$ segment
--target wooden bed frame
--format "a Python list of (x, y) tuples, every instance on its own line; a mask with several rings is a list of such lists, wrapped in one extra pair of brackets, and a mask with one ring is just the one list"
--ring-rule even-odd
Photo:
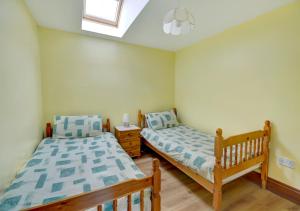
[[(180, 163), (165, 153), (159, 150), (146, 140), (144, 138), (142, 143), (162, 157), (167, 160), (173, 165), (190, 177), (206, 189), (213, 194), (213, 206), (215, 211), (221, 211), (222, 192), (223, 180), (231, 176), (244, 171), (252, 167), (261, 163), (261, 180), (262, 188), (265, 189), (268, 175), (269, 146), (271, 131), (271, 125), (270, 121), (266, 121), (263, 130), (259, 130), (238, 135), (232, 136), (226, 139), (223, 138), (221, 129), (220, 128), (216, 130), (214, 154), (215, 152), (214, 179), (214, 183), (213, 183), (200, 175), (188, 167)], [(139, 109), (138, 116), (138, 126), (142, 128), (147, 127), (147, 125), (144, 114)], [(237, 150), (238, 144), (239, 146), (240, 152), (233, 155), (233, 145)], [(229, 165), (226, 165), (226, 160), (229, 159)], [(173, 112), (177, 115), (176, 107)], [(229, 149), (229, 156), (227, 154)], [(223, 165), (221, 164), (223, 159)], [(235, 158), (233, 163), (233, 158)]]
[[(151, 211), (160, 211), (161, 209), (160, 195), (161, 185), (161, 176), (159, 160), (154, 158), (152, 165), (152, 175), (141, 179), (132, 179), (101, 189), (77, 195), (47, 204), (34, 207), (27, 209), (23, 209), (26, 211), (67, 211), (84, 210), (89, 208), (96, 207), (98, 211), (102, 211), (102, 204), (109, 201), (113, 201), (113, 211), (117, 211), (117, 199), (127, 196), (127, 210), (130, 211), (132, 210), (132, 193), (140, 192), (140, 210), (143, 211), (144, 209), (144, 190), (151, 187)], [(47, 123), (46, 132), (47, 137), (52, 137), (52, 130), (51, 123)], [(108, 132), (110, 131), (110, 122), (108, 118), (106, 122), (107, 123), (103, 124), (103, 129)]]

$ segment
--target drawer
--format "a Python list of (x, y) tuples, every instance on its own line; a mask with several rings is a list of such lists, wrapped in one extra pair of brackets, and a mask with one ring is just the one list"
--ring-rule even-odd
[(140, 150), (129, 150), (127, 151), (126, 149), (127, 154), (132, 157), (140, 156), (141, 155)]
[(139, 139), (136, 139), (128, 141), (121, 142), (123, 141), (120, 141), (121, 146), (124, 148), (141, 147), (140, 146), (140, 141)]
[(126, 131), (118, 132), (117, 137), (120, 139), (126, 139), (139, 138), (140, 136), (140, 130), (136, 130), (134, 131)]
[(136, 151), (140, 151), (140, 146), (134, 146), (136, 147), (132, 147), (124, 148), (126, 152)]
[(119, 143), (120, 143), (123, 144), (121, 143), (134, 142), (140, 142), (140, 137), (131, 137), (133, 138), (128, 138), (118, 139)]

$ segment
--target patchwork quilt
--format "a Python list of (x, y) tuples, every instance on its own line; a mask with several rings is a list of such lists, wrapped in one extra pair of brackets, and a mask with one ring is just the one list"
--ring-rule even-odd
[[(108, 186), (133, 178), (141, 178), (145, 176), (138, 168), (133, 161), (120, 146), (114, 136), (110, 133), (102, 133), (102, 135), (97, 137), (79, 138), (59, 139), (45, 138), (39, 145), (31, 158), (17, 175), (15, 179), (0, 198), (0, 211), (14, 210), (18, 210), (44, 204), (85, 192), (88, 192)], [(139, 192), (132, 195), (132, 206), (133, 210), (139, 210), (140, 196)], [(145, 190), (145, 210), (151, 210), (150, 194), (150, 190)], [(118, 200), (118, 210), (127, 210), (127, 198), (122, 198)], [(104, 210), (108, 211), (112, 210), (112, 202), (109, 202), (104, 205)]]
[(198, 131), (194, 129), (184, 125), (179, 126), (165, 129), (155, 130), (148, 128), (144, 128), (140, 134), (150, 143), (159, 150), (167, 154), (174, 159), (179, 162), (195, 171), (199, 174), (212, 182), (213, 182), (213, 170), (215, 162), (214, 151), (214, 136), (204, 133)]

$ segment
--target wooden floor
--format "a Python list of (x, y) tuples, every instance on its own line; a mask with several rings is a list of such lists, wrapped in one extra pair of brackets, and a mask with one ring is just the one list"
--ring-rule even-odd
[[(211, 194), (183, 173), (174, 167), (162, 158), (158, 157), (161, 162), (162, 180), (162, 189), (161, 193), (162, 205), (162, 211), (208, 211), (213, 210), (212, 205), (212, 194)], [(266, 190), (264, 190), (255, 184), (243, 178), (240, 178), (224, 186), (223, 195), (222, 207), (224, 211), (245, 211), (249, 210), (254, 211), (282, 211), (286, 210), (293, 211), (300, 210), (300, 206), (297, 205)], [(150, 175), (153, 155), (149, 153), (145, 153), (141, 158), (135, 160), (137, 164), (145, 174)]]

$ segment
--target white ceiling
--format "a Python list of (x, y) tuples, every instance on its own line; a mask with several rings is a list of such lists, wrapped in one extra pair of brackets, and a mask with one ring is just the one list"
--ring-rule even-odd
[[(164, 34), (162, 30), (162, 23), (164, 15), (171, 9), (177, 6), (176, 4), (177, 0), (151, 0), (131, 26), (123, 38), (118, 38), (95, 34), (81, 31), (82, 0), (25, 0), (29, 9), (39, 25), (43, 27), (84, 34), (110, 39), (117, 40), (128, 43), (174, 51), (190, 45), (200, 40), (225, 30), (226, 29), (242, 23), (277, 8), (296, 0), (187, 0), (181, 1), (181, 5), (189, 9), (195, 17), (196, 23), (196, 29), (190, 34), (179, 36), (173, 36)], [(138, 0), (127, 0), (130, 1), (140, 1)]]

